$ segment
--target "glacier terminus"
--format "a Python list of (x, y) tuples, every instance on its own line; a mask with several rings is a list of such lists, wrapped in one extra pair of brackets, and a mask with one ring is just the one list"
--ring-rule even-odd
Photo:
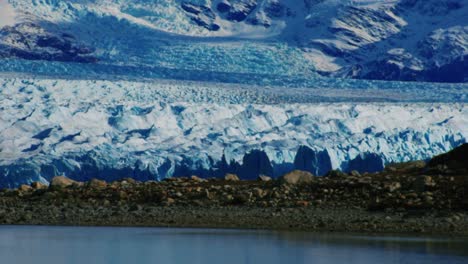
[[(321, 89), (278, 88), (262, 89), (245, 85), (179, 81), (155, 80), (144, 82), (121, 80), (72, 80), (4, 77), (0, 81), (1, 116), (0, 121), (0, 169), (2, 186), (9, 187), (35, 181), (47, 182), (56, 175), (63, 175), (80, 180), (96, 178), (109, 180), (131, 177), (141, 180), (158, 180), (173, 176), (222, 176), (230, 171), (250, 180), (262, 174), (275, 177), (294, 169), (308, 170), (317, 175), (323, 175), (332, 169), (366, 172), (381, 170), (387, 163), (415, 160), (423, 160), (447, 151), (467, 141), (468, 133), (468, 108), (464, 102), (401, 102), (365, 99), (369, 102), (353, 101), (356, 91), (334, 97)], [(466, 92), (466, 87), (462, 85), (461, 91)]]

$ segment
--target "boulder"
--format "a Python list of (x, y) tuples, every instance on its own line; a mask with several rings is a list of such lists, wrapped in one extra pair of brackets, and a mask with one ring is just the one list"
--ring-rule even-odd
[(121, 181), (121, 183), (126, 184), (132, 184), (130, 185), (136, 184), (136, 180), (132, 178), (123, 178)]
[(175, 199), (169, 197), (169, 199), (168, 197), (165, 204), (167, 205), (171, 205), (175, 203)]
[(254, 188), (253, 191), (253, 195), (258, 198), (263, 198), (265, 195), (265, 191), (263, 189), (259, 188)]
[(88, 182), (88, 187), (91, 188), (99, 189), (100, 188), (105, 188), (107, 187), (107, 183), (105, 181), (96, 179), (92, 179), (92, 180)]
[(74, 184), (80, 184), (76, 181), (72, 180), (67, 177), (63, 176), (55, 176), (50, 183), (50, 187), (55, 188), (65, 188), (70, 186)]
[(197, 176), (194, 175), (190, 177), (191, 180), (197, 182), (203, 182), (203, 179), (202, 179)]
[(308, 201), (304, 201), (300, 200), (301, 201), (296, 201), (296, 206), (301, 207), (307, 207), (309, 206), (309, 202)]
[(32, 190), (32, 187), (28, 185), (23, 185), (25, 184), (21, 185), (18, 189), (19, 190), (22, 192), (26, 192)]
[(303, 184), (307, 184), (312, 183), (315, 179), (315, 177), (309, 172), (297, 170), (291, 172), (286, 174), (279, 179), (282, 183), (294, 185)]
[(47, 185), (44, 184), (40, 182), (33, 182), (31, 185), (32, 188), (35, 189), (43, 189), (47, 188)]
[(268, 182), (272, 180), (272, 178), (268, 176), (264, 175), (260, 175), (258, 178), (258, 180), (264, 182)]
[(396, 191), (401, 189), (401, 187), (402, 187), (400, 182), (390, 182), (392, 183), (387, 183), (384, 185), (386, 190), (392, 193)]
[(238, 181), (240, 180), (238, 176), (234, 174), (226, 174), (224, 178), (227, 181)]

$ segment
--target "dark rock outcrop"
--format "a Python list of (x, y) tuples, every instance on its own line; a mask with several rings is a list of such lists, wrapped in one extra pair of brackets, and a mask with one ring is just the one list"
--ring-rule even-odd
[(456, 171), (464, 172), (468, 172), (468, 143), (466, 143), (449, 152), (435, 157), (431, 159), (428, 163), (428, 167), (442, 167), (442, 169), (446, 169)]
[(194, 23), (211, 31), (216, 31), (220, 29), (220, 26), (215, 23), (214, 22), (216, 18), (216, 17), (215, 13), (211, 10), (211, 8), (206, 6), (200, 5), (196, 5), (192, 3), (183, 1), (181, 4), (182, 9), (186, 12)]
[(67, 62), (90, 63), (94, 63), (99, 60), (93, 55), (94, 49), (80, 42), (73, 36), (67, 33), (54, 32), (43, 28), (39, 25), (30, 22), (26, 22), (11, 26), (6, 26), (0, 30), (0, 58), (17, 58), (29, 60), (35, 60), (58, 61)]
[[(402, 67), (389, 60), (378, 60), (371, 63), (364, 67), (370, 69), (367, 73), (362, 72), (353, 77), (366, 79), (377, 80), (402, 81), (423, 81), (447, 83), (462, 83), (468, 81), (468, 54), (446, 64), (438, 66), (436, 65), (428, 65), (424, 70), (415, 70), (408, 67)], [(359, 68), (363, 66), (355, 66)]]
[(254, 11), (257, 6), (257, 0), (229, 0), (219, 3), (217, 9), (221, 12), (226, 13), (226, 19), (230, 20), (231, 21), (239, 22), (243, 21)]

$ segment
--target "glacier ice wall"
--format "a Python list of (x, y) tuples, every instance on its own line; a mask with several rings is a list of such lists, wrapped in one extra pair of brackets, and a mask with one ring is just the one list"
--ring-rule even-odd
[(322, 176), (330, 169), (372, 171), (381, 169), (385, 163), (424, 159), (449, 150), (465, 142), (468, 136), (468, 108), (465, 103), (427, 103), (383, 102), (339, 102), (318, 103), (313, 97), (325, 91), (313, 89), (257, 89), (225, 84), (153, 80), (148, 82), (8, 78), (1, 78), (0, 86), (0, 187), (11, 187), (34, 181), (46, 182), (56, 175), (65, 175), (78, 180), (97, 178), (112, 180), (124, 177), (131, 177), (141, 180), (161, 179), (173, 176), (188, 176), (194, 174), (206, 177), (222, 175), (227, 172), (234, 172), (245, 178), (255, 178), (259, 173), (276, 177), (295, 168), (307, 170)]

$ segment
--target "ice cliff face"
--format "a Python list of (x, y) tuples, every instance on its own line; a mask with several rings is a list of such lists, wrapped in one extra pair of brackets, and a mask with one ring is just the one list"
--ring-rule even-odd
[(468, 29), (468, 2), (461, 0), (299, 0), (162, 0), (158, 1), (142, 0), (136, 1), (120, 0), (46, 1), (2, 0), (3, 17), (8, 18), (0, 32), (0, 58), (81, 62), (116, 66), (159, 67), (191, 70), (254, 73), (269, 73), (277, 75), (297, 75), (310, 76), (316, 74), (327, 76), (365, 79), (444, 82), (463, 82), (467, 81)]
[(2, 78), (0, 83), (0, 186), (9, 187), (33, 181), (47, 181), (56, 175), (65, 175), (78, 180), (97, 178), (109, 180), (130, 176), (140, 180), (159, 179), (172, 176), (220, 176), (227, 172), (236, 173), (245, 178), (254, 178), (261, 174), (276, 176), (296, 168), (322, 175), (332, 169), (367, 171), (381, 170), (386, 163), (428, 158), (451, 149), (466, 141), (468, 134), (468, 109), (464, 103), (367, 103), (340, 102), (334, 103), (319, 103), (306, 95), (321, 92), (313, 89), (308, 90), (282, 89), (281, 93), (266, 89), (206, 83), (152, 81), (148, 82), (7, 78)]

